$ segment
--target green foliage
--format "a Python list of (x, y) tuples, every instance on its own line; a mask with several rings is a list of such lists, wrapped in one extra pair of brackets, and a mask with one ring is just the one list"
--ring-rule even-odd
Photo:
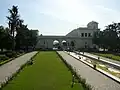
[(1, 50), (6, 49), (11, 49), (12, 47), (12, 37), (9, 33), (9, 29), (7, 28), (2, 27), (4, 26), (0, 26), (0, 48)]
[(12, 52), (8, 52), (7, 51), (6, 56), (10, 58), (15, 57), (17, 57), (17, 53), (14, 51), (10, 51)]
[(9, 22), (8, 24), (10, 29), (10, 32), (13, 36), (14, 38), (14, 34), (16, 29), (18, 25), (19, 19), (18, 6), (14, 6), (14, 4), (11, 9), (8, 9), (8, 10), (10, 14), (11, 15), (7, 16), (7, 18)]
[(110, 51), (119, 51), (120, 45), (120, 31), (119, 33), (120, 27), (120, 23), (114, 23), (112, 24), (111, 24), (107, 26), (106, 26), (105, 30), (101, 31), (95, 32), (93, 36), (93, 43), (99, 46), (99, 48), (103, 48), (104, 50), (107, 49)]
[[(12, 8), (8, 9), (9, 13), (9, 15), (7, 16), (9, 28), (6, 28), (2, 26), (0, 26), (0, 48), (3, 52), (3, 49), (10, 50), (14, 50), (12, 51), (18, 50), (18, 51), (22, 49), (22, 50), (26, 51), (30, 50), (28, 49), (31, 48), (33, 50), (37, 42), (38, 34), (38, 30), (29, 30), (27, 27), (27, 25), (23, 24), (24, 20), (20, 19), (20, 16), (18, 10), (18, 6), (14, 6), (13, 4)], [(16, 31), (16, 36), (15, 34)], [(9, 54), (10, 56), (10, 53)]]
[(30, 30), (26, 27), (28, 26), (22, 25), (21, 29), (20, 27), (16, 36), (16, 49), (22, 49), (27, 51), (29, 48), (30, 47), (33, 49), (35, 46), (37, 42), (38, 34), (38, 30)]
[(11, 9), (8, 9), (8, 10), (10, 14), (11, 15), (7, 16), (8, 22), (10, 23), (8, 23), (10, 30), (9, 31), (11, 35), (12, 37), (13, 35), (13, 39), (12, 43), (13, 41), (12, 48), (14, 51), (15, 49), (15, 30), (16, 32), (19, 25), (20, 19), (20, 17), (18, 11), (18, 6), (14, 6), (14, 4)]
[[(14, 6), (14, 4), (11, 9), (8, 9), (10, 15), (8, 16), (7, 17), (9, 24), (8, 22), (9, 27), (8, 31), (10, 35), (10, 36), (7, 36), (9, 37), (11, 36), (13, 38), (9, 39), (4, 39), (4, 41), (10, 41), (8, 42), (10, 45), (11, 46), (7, 47), (7, 49), (11, 49), (12, 47), (12, 50), (20, 50), (20, 49), (28, 51), (29, 47), (32, 47), (32, 49), (34, 48), (37, 42), (38, 30), (30, 30), (26, 27), (28, 26), (23, 24), (24, 20), (20, 19), (20, 16), (18, 10), (18, 6)], [(16, 35), (15, 37), (15, 33), (16, 31)], [(3, 44), (3, 47), (5, 44), (7, 43)], [(3, 28), (2, 26), (1, 28)]]
[(24, 51), (22, 50), (20, 50), (19, 53), (24, 53)]
[(0, 61), (3, 61), (8, 59), (10, 58), (4, 55), (0, 55)]
[(97, 55), (111, 59), (115, 60), (120, 61), (120, 56), (118, 55), (111, 54), (101, 53), (92, 53), (96, 55)]

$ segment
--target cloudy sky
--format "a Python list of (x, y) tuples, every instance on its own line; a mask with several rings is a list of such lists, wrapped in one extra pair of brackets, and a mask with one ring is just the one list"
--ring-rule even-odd
[(25, 22), (23, 23), (28, 24), (28, 27), (32, 29), (38, 29), (40, 33), (40, 34), (47, 35), (65, 35), (72, 30), (79, 27), (86, 26), (88, 22), (92, 21), (93, 20), (98, 22), (99, 24), (99, 28), (104, 29), (104, 26), (113, 22), (119, 22), (120, 20), (120, 0), (0, 0), (0, 25), (8, 26), (7, 25), (7, 21), (6, 17), (8, 14), (8, 8), (11, 8), (12, 5), (17, 5), (19, 8), (19, 12), (21, 16), (22, 20), (23, 18)]

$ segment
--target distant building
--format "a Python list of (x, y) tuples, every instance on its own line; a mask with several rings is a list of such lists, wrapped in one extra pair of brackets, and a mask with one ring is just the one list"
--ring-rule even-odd
[(67, 47), (70, 47), (68, 48), (72, 47), (71, 42), (74, 42), (74, 49), (85, 48), (93, 48), (92, 38), (94, 33), (94, 32), (99, 31), (98, 27), (98, 23), (94, 21), (92, 21), (88, 23), (87, 26), (88, 27), (80, 27), (76, 29), (75, 29), (70, 32), (65, 36), (43, 36), (45, 35), (39, 36), (39, 40), (36, 46), (36, 48), (53, 48), (53, 43), (55, 40), (59, 41), (61, 47), (63, 46), (62, 43), (62, 41), (66, 41), (67, 45)]

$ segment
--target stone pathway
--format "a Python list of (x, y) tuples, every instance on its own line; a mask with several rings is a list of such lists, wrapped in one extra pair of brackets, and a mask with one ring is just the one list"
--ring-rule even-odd
[(79, 75), (80, 75), (84, 78), (86, 79), (87, 83), (88, 83), (94, 87), (95, 89), (96, 90), (120, 90), (120, 84), (111, 79), (97, 71), (93, 69), (81, 62), (71, 56), (66, 53), (62, 51), (58, 51), (59, 54), (71, 65), (75, 68), (76, 68), (77, 71)]
[(24, 64), (29, 60), (31, 60), (29, 59), (37, 53), (37, 51), (33, 51), (35, 52), (28, 53), (13, 60), (1, 66), (0, 67), (0, 86), (1, 84), (1, 83), (5, 82), (5, 80), (13, 74), (17, 72), (16, 71), (20, 69), (20, 67)]

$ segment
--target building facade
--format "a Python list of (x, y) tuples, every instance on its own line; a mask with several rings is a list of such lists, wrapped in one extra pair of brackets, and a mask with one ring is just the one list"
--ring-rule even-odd
[[(70, 32), (65, 36), (39, 36), (38, 40), (39, 38), (39, 40), (36, 46), (37, 49), (41, 49), (39, 48), (43, 49), (47, 48), (51, 49), (54, 48), (53, 42), (56, 40), (59, 42), (59, 47), (64, 48), (69, 48), (74, 47), (74, 49), (87, 48), (93, 48), (93, 45), (92, 40), (94, 32), (99, 31), (98, 27), (98, 23), (94, 21), (92, 21), (88, 23), (87, 26), (88, 27), (80, 27), (76, 29), (75, 29)], [(63, 41), (65, 42), (66, 40), (66, 46), (63, 45)], [(72, 44), (73, 43), (75, 44)]]

